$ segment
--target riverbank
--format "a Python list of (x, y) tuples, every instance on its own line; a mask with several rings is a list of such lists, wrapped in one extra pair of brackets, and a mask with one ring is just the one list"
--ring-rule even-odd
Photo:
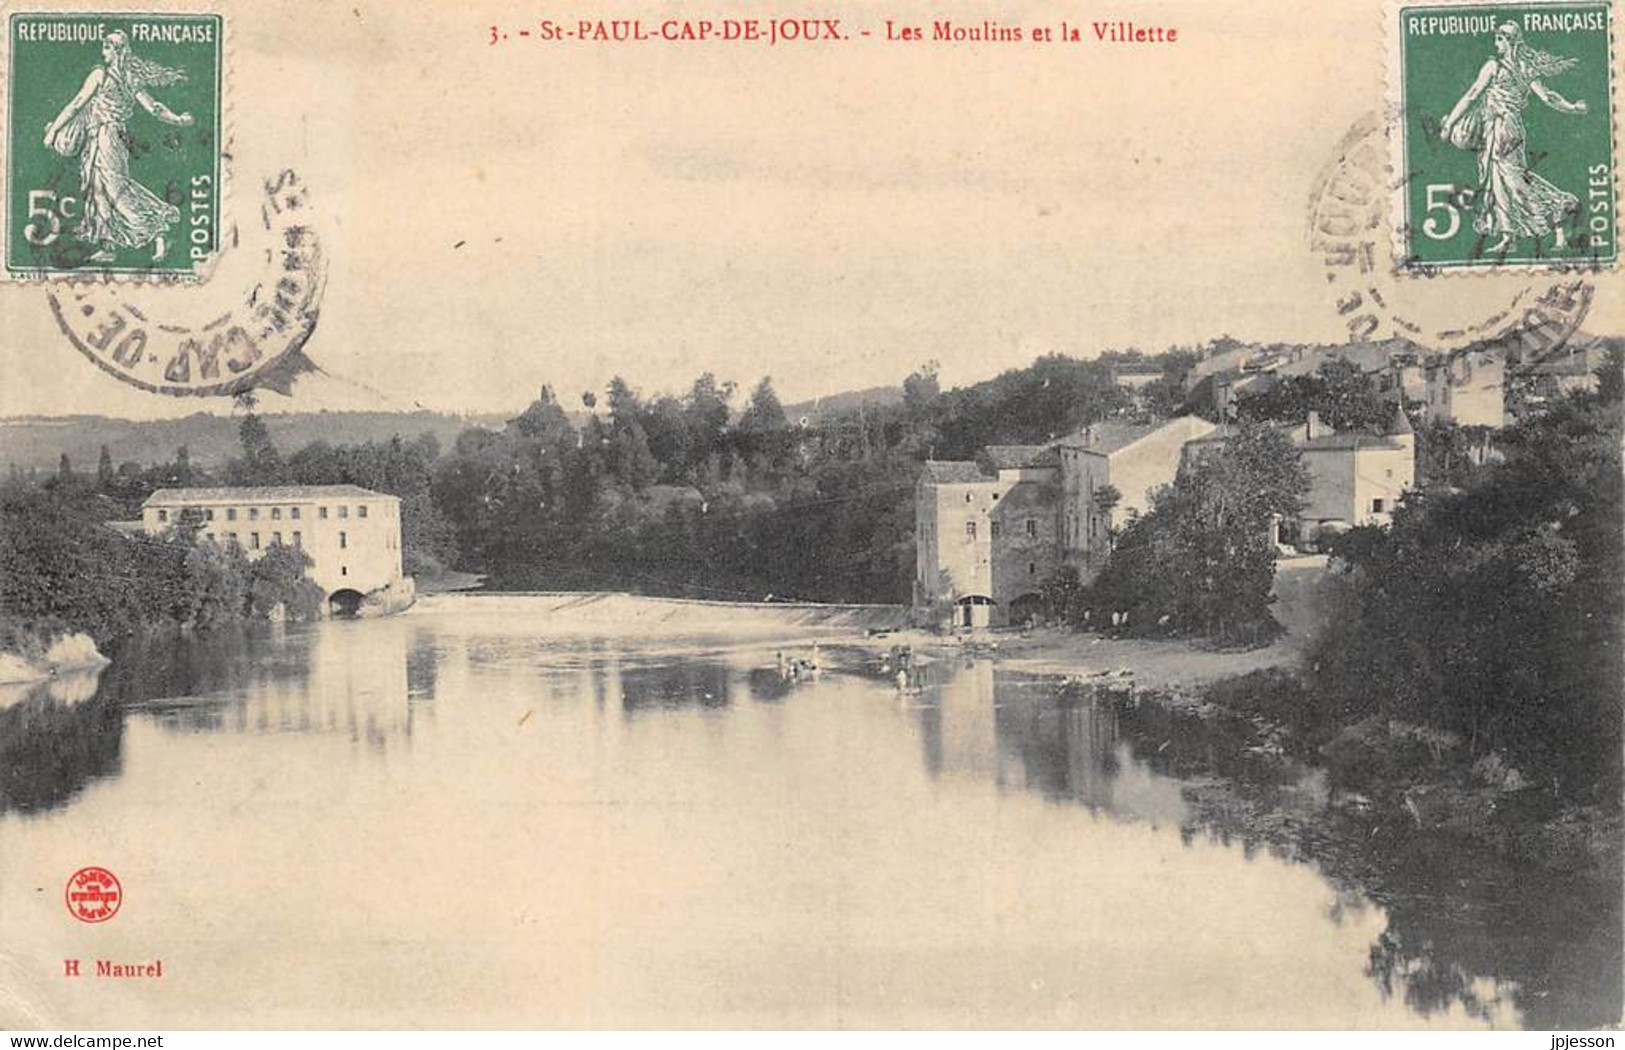
[(1001, 668), (1041, 675), (1129, 680), (1140, 690), (1185, 691), (1257, 671), (1298, 665), (1309, 640), (1324, 624), (1322, 589), (1328, 558), (1317, 555), (1283, 559), (1278, 565), (1272, 612), (1285, 630), (1272, 645), (1248, 649), (1211, 647), (1186, 638), (1121, 638), (1083, 632), (1067, 627), (1048, 627), (1031, 630), (984, 630), (948, 635), (905, 629), (856, 643), (883, 650), (894, 645), (907, 645), (923, 652), (975, 652), (996, 658)]
[(28, 685), (103, 667), (110, 663), (89, 636), (82, 633), (65, 633), (43, 636), (8, 628), (0, 640), (0, 686)]

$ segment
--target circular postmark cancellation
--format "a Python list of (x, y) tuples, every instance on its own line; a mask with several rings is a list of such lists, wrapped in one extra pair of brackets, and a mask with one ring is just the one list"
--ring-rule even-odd
[(106, 922), (115, 916), (123, 905), (123, 894), (120, 882), (112, 872), (100, 866), (87, 866), (73, 873), (65, 887), (65, 901), (70, 914), (79, 921), (92, 924)]
[(1310, 248), (1322, 261), (1333, 308), (1343, 318), (1349, 342), (1366, 342), (1398, 337), (1433, 352), (1452, 352), (1469, 349), (1503, 349), (1513, 361), (1543, 358), (1563, 346), (1579, 327), (1590, 307), (1594, 288), (1584, 277), (1585, 267), (1554, 267), (1546, 274), (1523, 270), (1478, 271), (1471, 276), (1453, 276), (1440, 269), (1407, 265), (1395, 257), (1389, 210), (1397, 188), (1408, 176), (1391, 174), (1388, 135), (1393, 133), (1379, 113), (1371, 113), (1355, 123), (1316, 182), (1309, 204)]
[(315, 227), (309, 190), (294, 170), (284, 170), (264, 181), (258, 224), (244, 229), (234, 227), (223, 252), (222, 266), (207, 285), (155, 287), (115, 283), (80, 282), (51, 288), (47, 296), (58, 326), (69, 342), (104, 370), (139, 389), (173, 396), (231, 396), (262, 387), (287, 393), (295, 377), (314, 368), (302, 351), (316, 328), (327, 262)]

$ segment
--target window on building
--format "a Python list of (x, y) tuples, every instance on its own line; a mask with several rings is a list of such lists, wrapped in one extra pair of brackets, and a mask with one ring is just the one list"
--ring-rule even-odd
[(1038, 534), (1037, 523), (1036, 519), (1029, 518), (1025, 520), (1025, 529), (1026, 533), (1029, 538), (1036, 538)]
[(237, 512), (236, 508), (228, 508), (226, 512), (226, 517), (228, 521), (233, 521), (237, 520)]
[(290, 507), (290, 517), (294, 520), (299, 520), (301, 516), (300, 507)]
[(364, 519), (368, 517), (368, 508), (364, 505), (358, 505), (357, 510), (357, 517)]
[(214, 521), (214, 512), (211, 508), (204, 511), (204, 519), (207, 521)]
[(259, 516), (259, 508), (248, 508), (248, 520), (253, 521), (258, 520)]
[(319, 512), (319, 518), (323, 520), (328, 519), (328, 509), (325, 505), (318, 508)]
[(990, 537), (993, 539), (999, 539), (1002, 532), (1002, 522), (995, 521), (990, 524)]
[(272, 520), (281, 520), (282, 515), (280, 507), (273, 507), (271, 510), (271, 516)]
[(965, 534), (967, 538), (975, 538), (977, 534), (977, 525), (975, 521), (967, 521), (965, 525)]
[(347, 549), (347, 533), (342, 530), (339, 534), (339, 544), (341, 549)]
[(260, 535), (257, 531), (250, 534), (250, 548), (256, 550), (260, 549)]
[(295, 530), (292, 534), (292, 540), (294, 548), (298, 548), (302, 547), (302, 535), (301, 531)]
[(965, 495), (965, 503), (972, 503), (972, 494), (967, 492)]
[(1380, 498), (1372, 499), (1372, 513), (1380, 513), (1384, 511), (1385, 501)]
[(273, 544), (279, 546), (283, 544), (283, 534), (279, 531), (273, 533), (273, 538), (272, 540)]
[(342, 505), (338, 507), (338, 517), (341, 519), (348, 519), (348, 507)]
[(157, 520), (160, 522), (168, 522), (168, 514), (167, 510), (161, 509), (157, 511)]
[(236, 532), (230, 532), (226, 534), (228, 542), (233, 547), (237, 546), (239, 542), (238, 535)]
[(341, 576), (347, 576), (347, 566), (341, 566)]

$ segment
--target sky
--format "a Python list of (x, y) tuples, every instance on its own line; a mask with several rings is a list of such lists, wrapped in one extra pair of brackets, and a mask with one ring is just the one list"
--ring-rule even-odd
[[(321, 320), (307, 351), (323, 372), (300, 381), (290, 399), (266, 394), (262, 410), (411, 409), (514, 411), (548, 382), (571, 407), (621, 374), (646, 393), (681, 390), (703, 370), (748, 387), (768, 375), (786, 402), (898, 381), (926, 361), (939, 361), (945, 385), (976, 381), (1051, 351), (1087, 357), (1116, 346), (1156, 350), (1228, 334), (1257, 341), (1341, 341), (1345, 331), (1307, 237), (1308, 195), (1349, 127), (1383, 105), (1383, 4), (1369, 0), (1324, 0), (1312, 5), (1159, 1), (1085, 5), (1018, 0), (1007, 5), (830, 3), (811, 9), (695, 3), (539, 10), (529, 4), (228, 4), (233, 161), (228, 212), (250, 222), (257, 181), (292, 166), (310, 187), (330, 264)], [(230, 409), (229, 402), (148, 395), (102, 373), (61, 339), (37, 284), (0, 287), (0, 415), (93, 412), (143, 419)], [(799, 47), (490, 43), (492, 25), (514, 30), (539, 18), (643, 17), (651, 26), (679, 11), (707, 18), (818, 14), (875, 37)], [(1024, 26), (1123, 19), (1180, 29), (1177, 45), (908, 44), (883, 41), (885, 22), (980, 21)], [(224, 265), (206, 287), (131, 291), (150, 313), (200, 319), (232, 292), (242, 267)], [(1469, 299), (1504, 296), (1514, 279), (1465, 276), (1432, 282), (1420, 294), (1447, 314)], [(1587, 329), (1625, 332), (1617, 277), (1604, 278)]]

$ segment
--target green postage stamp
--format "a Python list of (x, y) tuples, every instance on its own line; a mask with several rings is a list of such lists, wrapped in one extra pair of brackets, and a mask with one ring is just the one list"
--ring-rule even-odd
[(21, 279), (112, 276), (186, 279), (198, 277), (218, 250), (222, 185), (223, 19), (214, 14), (81, 13), (14, 13), (7, 19), (7, 148), (5, 183), (5, 252), (7, 276)]
[(1391, 33), (1390, 91), (1400, 93), (1394, 112), (1396, 252), (1404, 269), (1426, 271), (1444, 268), (1597, 268), (1618, 260), (1611, 6), (1609, 2), (1526, 2), (1504, 3), (1400, 3)]

